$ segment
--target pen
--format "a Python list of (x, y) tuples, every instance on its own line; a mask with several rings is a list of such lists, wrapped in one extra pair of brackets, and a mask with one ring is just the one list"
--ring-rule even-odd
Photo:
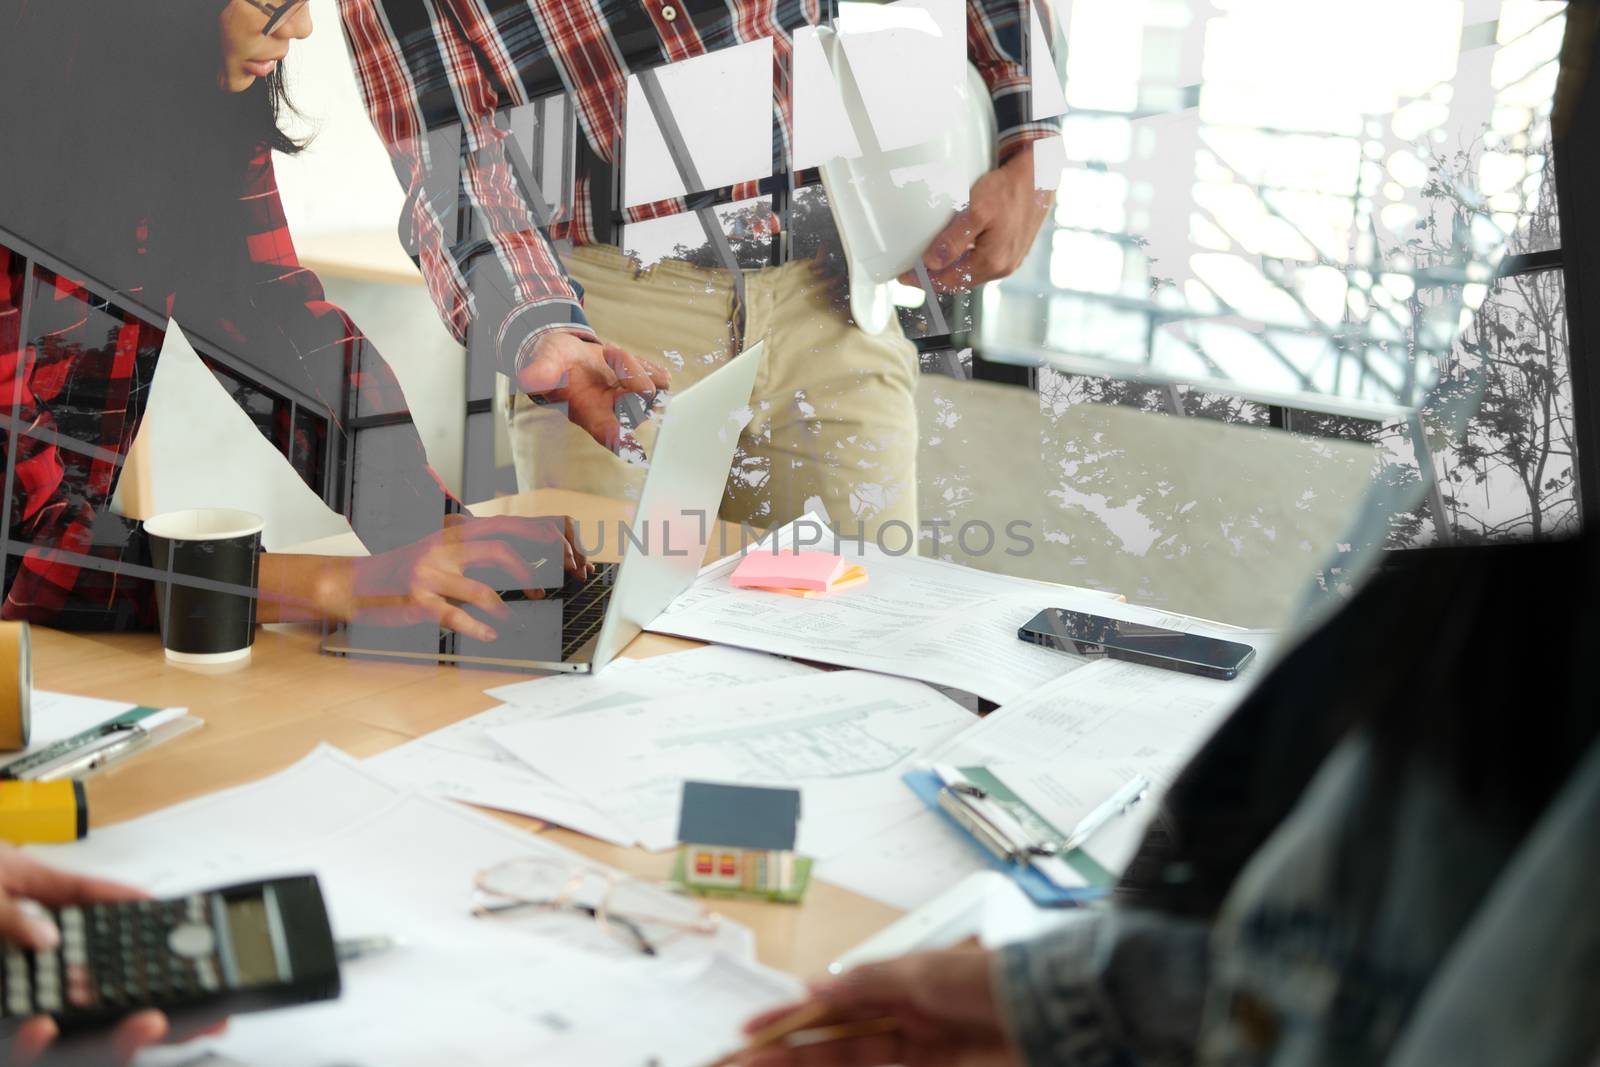
[(338, 940), (336, 944), (336, 957), (341, 964), (372, 956), (380, 955), (403, 947), (403, 943), (395, 938), (385, 935), (371, 936)]
[(1143, 798), (1151, 783), (1143, 774), (1135, 777), (1081, 820), (1067, 837), (1061, 848), (1063, 852), (1079, 848), (1110, 820)]

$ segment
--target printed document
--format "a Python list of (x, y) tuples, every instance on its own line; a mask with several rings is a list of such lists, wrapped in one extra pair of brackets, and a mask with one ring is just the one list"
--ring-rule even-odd
[(815, 673), (815, 669), (785, 659), (732, 648), (713, 646), (638, 660), (614, 660), (601, 675), (567, 675), (510, 684), (486, 691), (507, 703), (367, 759), (364, 767), (396, 786), (415, 788), (457, 800), (534, 817), (619, 845), (632, 844), (631, 831), (589, 802), (584, 791), (570, 789), (532, 768), (489, 739), (488, 729), (648, 701), (687, 692), (702, 692)]
[[(49, 863), (143, 885), (161, 896), (284, 874), (317, 873), (337, 937), (390, 936), (399, 947), (343, 966), (343, 995), (335, 1001), (236, 1017), (225, 1034), (203, 1041), (203, 1047), (230, 1061), (266, 1067), (324, 1067), (335, 1064), (405, 1067), (496, 1067), (509, 1063), (585, 1062), (693, 1067), (738, 1044), (738, 1026), (749, 1014), (796, 996), (799, 984), (754, 962), (749, 930), (725, 921), (715, 936), (686, 936), (662, 945), (659, 958), (645, 957), (586, 917), (545, 910), (487, 920), (471, 916), (478, 872), (507, 860), (535, 857), (575, 869), (596, 866), (589, 860), (469, 809), (393, 788), (335, 750), (324, 748), (276, 776), (99, 831), (83, 843), (32, 850)], [(203, 1049), (187, 1047), (148, 1052), (137, 1062), (153, 1066), (191, 1062)], [(568, 1048), (605, 1049), (599, 1058), (566, 1059)], [(620, 1017), (652, 1021), (650, 1029), (616, 1026)], [(663, 890), (663, 909), (682, 906), (682, 899)]]
[[(959, 766), (998, 765), (1003, 778), (1034, 804), (1064, 822), (1076, 822), (1072, 814), (1094, 805), (1082, 784), (1093, 776), (1091, 789), (1102, 791), (1142, 773), (1155, 783), (1147, 796), (1092, 837), (1088, 851), (1108, 870), (1121, 871), (1133, 855), (1172, 778), (1250, 689), (1250, 675), (1227, 682), (1121, 661), (1099, 660), (1041, 687), (989, 714), (923, 761)], [(880, 831), (817, 864), (815, 876), (889, 904), (910, 909), (926, 903), (955, 880), (990, 865), (981, 847), (937, 812), (925, 808), (903, 822)]]
[[(964, 690), (1002, 705), (1090, 661), (1019, 641), (1016, 631), (1044, 608), (1062, 607), (1254, 643), (1255, 638), (1179, 616), (1130, 605), (1104, 593), (999, 575), (937, 559), (885, 553), (872, 545), (840, 540), (837, 548), (848, 560), (864, 564), (871, 578), (866, 586), (814, 600), (732, 586), (730, 577), (740, 558), (736, 555), (713, 564), (648, 629), (677, 636), (907, 677)], [(819, 548), (833, 550), (832, 536), (823, 532), (821, 543), (811, 540), (822, 524), (810, 516), (780, 530), (751, 552), (792, 545), (810, 522), (816, 525), (803, 539)]]
[(695, 694), (488, 730), (491, 739), (551, 778), (589, 797), (598, 808), (630, 829), (643, 847), (660, 850), (675, 845), (682, 783), (687, 780), (802, 787), (801, 850), (815, 857), (832, 853), (866, 833), (914, 813), (917, 801), (898, 779), (906, 766), (946, 743), (974, 721), (968, 711), (930, 687), (904, 679), (855, 671), (816, 674), (718, 692), (714, 700)]

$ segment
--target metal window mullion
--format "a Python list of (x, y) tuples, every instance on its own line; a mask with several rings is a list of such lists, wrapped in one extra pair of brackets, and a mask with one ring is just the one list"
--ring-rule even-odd
[(1583, 526), (1600, 530), (1600, 211), (1592, 191), (1595, 173), (1600, 166), (1600, 31), (1600, 4), (1572, 4), (1568, 10), (1552, 127), (1557, 208), (1563, 251), (1561, 258), (1567, 315), (1569, 364), (1573, 393), (1573, 430), (1577, 489)]

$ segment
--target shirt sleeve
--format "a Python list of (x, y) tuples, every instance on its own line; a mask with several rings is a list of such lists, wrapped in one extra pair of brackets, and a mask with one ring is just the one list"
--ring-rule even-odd
[[(136, 360), (159, 349), (161, 332), (141, 322), (129, 322), (97, 340), (75, 336), (71, 324), (53, 332), (58, 342), (43, 351), (29, 339), (7, 334), (6, 319), (19, 320), (20, 293), (0, 293), (0, 393), (6, 401), (0, 411), (0, 439), (13, 465), (10, 472), (4, 600), (0, 616), (68, 629), (119, 630), (155, 627), (154, 584), (123, 572), (128, 565), (149, 566), (148, 544), (139, 525), (110, 512), (109, 502), (132, 432), (120, 422), (131, 391)], [(88, 308), (74, 282), (59, 278), (51, 295), (58, 308)], [(0, 247), (0, 287), (20, 278), (5, 269), (9, 253)], [(101, 431), (114, 419), (117, 436), (101, 441)]]
[(534, 215), (510, 162), (507, 132), (496, 125), (495, 114), (504, 102), (475, 56), (474, 48), (496, 47), (495, 30), (480, 6), (468, 4), (458, 16), (448, 3), (426, 4), (419, 0), (338, 0), (346, 37), (370, 120), (388, 150), (396, 175), (408, 195), (400, 224), (402, 241), (422, 270), (429, 292), (449, 330), (470, 352), (490, 351), (501, 370), (514, 377), (543, 333), (562, 328), (594, 336), (581, 304), (581, 289), (566, 272), (544, 226)]
[(1200, 922), (1129, 909), (1115, 909), (1082, 917), (1045, 938), (1003, 947), (995, 977), (997, 998), (1009, 1033), (1027, 1067), (1105, 1067), (1110, 1064), (1161, 1067), (1194, 1062), (1208, 975), (1208, 927)]
[[(989, 88), (997, 117), (998, 157), (1002, 163), (1030, 143), (1060, 134), (1058, 117), (1034, 120), (1030, 69), (1030, 10), (1037, 12), (1047, 36), (1052, 12), (1046, 0), (968, 0), (967, 37), (968, 55)], [(1049, 55), (1031, 57), (1031, 62), (1051, 63)]]

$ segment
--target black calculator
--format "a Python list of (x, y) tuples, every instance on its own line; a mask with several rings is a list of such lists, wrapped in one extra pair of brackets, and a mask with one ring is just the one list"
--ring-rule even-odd
[(317, 878), (307, 875), (239, 885), (172, 899), (50, 908), (62, 936), (57, 950), (37, 953), (6, 944), (0, 972), (0, 1021), (50, 1015), (65, 1033), (111, 1026), (133, 1011), (153, 1006), (175, 1017), (201, 1013), (217, 1017), (338, 997), (340, 989), (338, 952)]

